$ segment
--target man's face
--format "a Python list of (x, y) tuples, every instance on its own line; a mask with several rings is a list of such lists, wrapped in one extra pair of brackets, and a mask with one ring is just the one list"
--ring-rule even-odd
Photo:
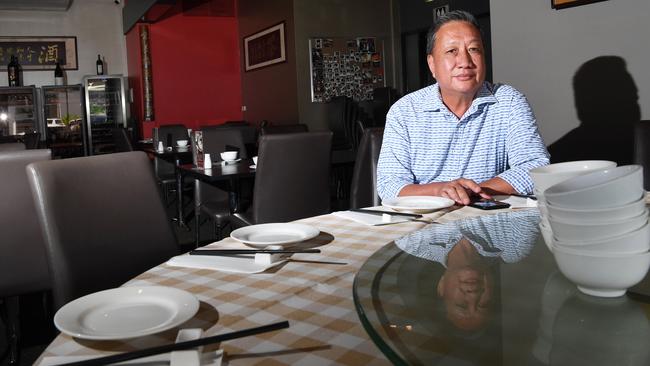
[(489, 318), (490, 308), (492, 297), (492, 282), (488, 277), (487, 273), (467, 267), (462, 269), (447, 272), (441, 279), (438, 285), (438, 294), (443, 297), (446, 306), (448, 319), (457, 327), (464, 330), (476, 330), (482, 328)]
[(462, 21), (452, 21), (444, 25), (438, 30), (434, 47), (431, 54), (426, 58), (431, 72), (438, 83), (443, 97), (461, 97), (474, 98), (485, 79), (485, 68), (484, 51), (480, 33), (472, 24)]

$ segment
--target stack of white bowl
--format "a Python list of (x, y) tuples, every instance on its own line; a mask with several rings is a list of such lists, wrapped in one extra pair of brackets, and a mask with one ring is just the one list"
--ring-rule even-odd
[[(544, 239), (554, 255), (560, 271), (584, 293), (595, 296), (612, 297), (623, 295), (627, 289), (642, 280), (650, 267), (650, 226), (644, 196), (642, 167), (637, 165), (615, 167), (614, 162), (598, 161), (583, 161), (555, 164), (532, 170), (531, 175), (535, 183), (542, 219), (540, 225)], [(570, 171), (574, 171), (572, 177), (566, 178)]]

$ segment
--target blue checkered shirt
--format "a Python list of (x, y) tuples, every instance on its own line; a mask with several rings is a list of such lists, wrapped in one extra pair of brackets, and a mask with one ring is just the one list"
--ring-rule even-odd
[(379, 195), (384, 199), (396, 197), (404, 186), (411, 184), (420, 184), (449, 181), (459, 178), (471, 179), (479, 183), (497, 176), (506, 181), (519, 193), (532, 193), (533, 183), (528, 173), (529, 169), (549, 164), (549, 155), (538, 130), (533, 112), (524, 95), (511, 86), (485, 82), (467, 112), (459, 119), (443, 104), (437, 83), (409, 94), (397, 101), (389, 110), (378, 164), (377, 187)]

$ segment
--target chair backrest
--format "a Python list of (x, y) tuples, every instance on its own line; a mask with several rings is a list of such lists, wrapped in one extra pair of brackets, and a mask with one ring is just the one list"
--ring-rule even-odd
[(376, 183), (377, 175), (377, 165), (382, 143), (384, 128), (379, 127), (377, 128), (365, 128), (362, 138), (357, 151), (351, 186), (350, 197), (350, 204), (351, 208), (360, 208), (380, 205), (380, 200), (377, 191)]
[(9, 151), (14, 151), (25, 150), (26, 148), (25, 144), (18, 142), (10, 142), (8, 143), (0, 143), (0, 152)]
[(168, 147), (168, 136), (171, 136), (171, 142), (172, 146), (175, 146), (177, 140), (189, 140), (188, 131), (186, 127), (182, 124), (172, 124), (168, 125), (162, 125), (158, 128), (154, 128), (153, 133), (153, 138), (154, 148), (158, 148), (158, 142), (162, 140), (164, 147)]
[(261, 128), (260, 133), (261, 135), (276, 134), (280, 134), (299, 133), (308, 132), (308, 126), (304, 124), (286, 124), (284, 125), (267, 125)]
[(212, 161), (220, 161), (219, 153), (226, 151), (226, 145), (229, 145), (239, 149), (239, 158), (243, 159), (248, 157), (246, 147), (244, 141), (243, 131), (238, 128), (222, 128), (218, 126), (207, 126), (202, 128), (203, 152), (211, 154)]
[(51, 159), (51, 152), (47, 149), (41, 150), (17, 151), (9, 151), (0, 153), (0, 169), (2, 176), (0, 183), (0, 230), (2, 237), (0, 245), (0, 298), (48, 289), (51, 287), (49, 272), (46, 259), (45, 247), (25, 168), (29, 163)]
[(650, 190), (650, 121), (644, 121), (646, 120), (636, 123), (634, 131), (634, 163), (644, 166), (643, 172), (644, 176), (644, 186), (645, 190)]
[(127, 131), (121, 127), (115, 127), (111, 129), (112, 131), (113, 141), (115, 145), (115, 152), (126, 152), (133, 151), (134, 149)]
[(30, 133), (26, 133), (23, 138), (23, 141), (26, 149), (37, 149), (39, 144), (40, 137), (40, 133), (36, 132), (32, 132)]
[(146, 154), (142, 152), (128, 152), (95, 156), (32, 163), (26, 168), (46, 246), (46, 250), (53, 281), (54, 304), (56, 309), (74, 299), (89, 293), (118, 286), (146, 270), (165, 261), (178, 252), (176, 240), (156, 187), (155, 181)]
[(315, 133), (304, 133), (264, 135), (260, 138), (259, 155), (256, 173), (253, 199), (252, 216), (255, 223), (278, 222), (285, 222), (307, 217), (328, 213), (330, 205), (329, 187), (330, 153), (332, 136), (332, 132), (319, 132)]
[(204, 126), (200, 130), (211, 129), (232, 130), (236, 130), (240, 131), (243, 139), (243, 142), (247, 152), (247, 156), (250, 157), (257, 155), (258, 132), (255, 126), (253, 126), (244, 121), (228, 121), (223, 124), (219, 125)]

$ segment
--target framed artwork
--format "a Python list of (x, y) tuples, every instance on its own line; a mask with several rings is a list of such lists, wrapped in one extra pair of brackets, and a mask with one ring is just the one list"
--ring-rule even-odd
[(16, 56), (23, 70), (54, 70), (56, 66), (56, 62), (59, 61), (63, 69), (72, 70), (78, 70), (77, 43), (77, 38), (73, 36), (67, 37), (3, 37), (0, 37), (0, 70), (6, 70), (12, 55)]
[(551, 0), (551, 5), (553, 9), (561, 9), (576, 6), (603, 1), (606, 1), (604, 0)]
[(285, 30), (285, 23), (283, 22), (248, 36), (244, 37), (244, 47), (245, 71), (249, 71), (257, 69), (286, 61)]

